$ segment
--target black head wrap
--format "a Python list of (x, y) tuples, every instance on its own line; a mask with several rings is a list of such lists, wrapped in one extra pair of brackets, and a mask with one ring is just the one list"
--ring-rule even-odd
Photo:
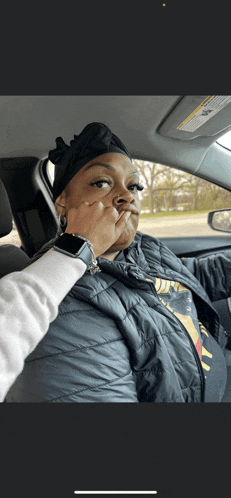
[(96, 157), (109, 152), (121, 153), (127, 155), (131, 159), (126, 148), (117, 136), (113, 134), (107, 126), (101, 123), (94, 122), (87, 125), (79, 135), (74, 135), (74, 140), (70, 141), (70, 146), (66, 145), (61, 137), (56, 138), (56, 149), (50, 151), (48, 156), (50, 161), (55, 165), (55, 175), (53, 187), (53, 200), (55, 201), (70, 181), (83, 166)]

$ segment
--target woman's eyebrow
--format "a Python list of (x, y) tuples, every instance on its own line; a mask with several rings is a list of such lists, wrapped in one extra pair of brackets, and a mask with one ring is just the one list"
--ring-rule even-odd
[[(113, 166), (103, 163), (95, 163), (90, 165), (86, 168), (85, 172), (86, 171), (91, 168), (95, 166), (99, 166), (104, 167), (107, 169), (114, 171), (116, 171), (116, 170)], [(131, 171), (131, 174), (135, 174), (135, 173), (139, 174), (139, 172), (135, 169)]]

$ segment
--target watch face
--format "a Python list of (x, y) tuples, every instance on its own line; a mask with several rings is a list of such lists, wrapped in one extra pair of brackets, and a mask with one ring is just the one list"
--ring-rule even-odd
[(60, 249), (69, 253), (75, 255), (86, 242), (83, 240), (70, 234), (65, 233), (59, 237), (56, 241), (54, 245)]

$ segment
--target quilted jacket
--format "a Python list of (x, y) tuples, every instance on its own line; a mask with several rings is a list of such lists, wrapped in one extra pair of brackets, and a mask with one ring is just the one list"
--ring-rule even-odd
[[(35, 349), (27, 358), (24, 369), (8, 393), (6, 402), (203, 402), (205, 385), (203, 369), (195, 347), (188, 333), (180, 321), (159, 300), (153, 282), (154, 277), (178, 281), (186, 285), (192, 292), (199, 319), (213, 336), (223, 350), (227, 342), (227, 334), (219, 323), (218, 316), (211, 302), (231, 296), (231, 252), (219, 254), (212, 257), (179, 259), (159, 240), (138, 231), (132, 243), (123, 253), (125, 258), (110, 261), (103, 258), (97, 258), (102, 272), (92, 275), (87, 271), (77, 282), (61, 303), (58, 316), (51, 324), (48, 332)], [(34, 260), (53, 245), (54, 239), (40, 250)]]

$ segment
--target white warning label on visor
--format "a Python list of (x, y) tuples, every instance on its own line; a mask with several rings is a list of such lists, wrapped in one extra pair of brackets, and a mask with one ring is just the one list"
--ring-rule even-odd
[(193, 132), (201, 126), (210, 119), (223, 108), (231, 102), (231, 96), (208, 96), (184, 121), (176, 128), (179, 130), (189, 132)]

